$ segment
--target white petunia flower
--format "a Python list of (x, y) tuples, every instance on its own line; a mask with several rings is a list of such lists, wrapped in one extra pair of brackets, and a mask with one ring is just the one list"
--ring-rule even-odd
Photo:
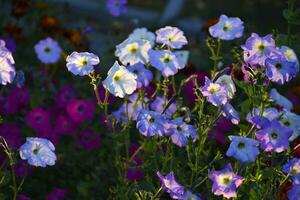
[(152, 47), (154, 46), (155, 40), (155, 34), (147, 30), (147, 28), (137, 28), (129, 35), (129, 39), (136, 40), (142, 40), (149, 41)]

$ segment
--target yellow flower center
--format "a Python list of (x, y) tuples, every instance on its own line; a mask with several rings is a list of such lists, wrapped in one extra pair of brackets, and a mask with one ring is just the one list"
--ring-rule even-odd
[(220, 90), (220, 86), (217, 84), (212, 84), (208, 87), (208, 91), (212, 94), (213, 94), (219, 91)]

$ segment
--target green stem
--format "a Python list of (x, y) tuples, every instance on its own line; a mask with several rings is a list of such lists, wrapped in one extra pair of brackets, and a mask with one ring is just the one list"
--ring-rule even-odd
[(158, 196), (159, 197), (161, 190), (162, 192), (162, 187), (160, 187), (153, 197), (152, 196), (151, 200), (155, 200)]

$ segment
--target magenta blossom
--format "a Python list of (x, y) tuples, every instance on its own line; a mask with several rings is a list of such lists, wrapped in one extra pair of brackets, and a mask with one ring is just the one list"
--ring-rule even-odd
[(76, 96), (77, 96), (75, 91), (74, 88), (68, 85), (66, 85), (59, 89), (59, 90), (56, 95), (55, 102), (56, 106), (60, 108), (64, 108), (71, 100), (76, 98)]
[(23, 107), (28, 105), (30, 100), (29, 89), (26, 87), (22, 87), (20, 88), (16, 87), (11, 90), (10, 90), (8, 99), (15, 99), (17, 104), (20, 108), (20, 109), (23, 108)]
[(89, 129), (85, 129), (78, 135), (79, 143), (81, 146), (87, 149), (94, 149), (99, 147), (101, 143), (101, 138), (99, 134), (94, 132), (93, 130)]
[(18, 105), (17, 101), (18, 102), (16, 98), (13, 98), (9, 96), (8, 97), (2, 96), (0, 94), (0, 113), (6, 115), (10, 115), (18, 112)]
[(73, 122), (73, 121), (67, 114), (63, 113), (56, 117), (55, 121), (55, 125), (54, 129), (57, 134), (68, 135), (70, 135), (74, 133), (77, 127), (77, 124)]
[(26, 119), (27, 125), (33, 129), (37, 131), (45, 131), (50, 129), (51, 127), (51, 123), (50, 116), (49, 112), (40, 107), (38, 107), (33, 109), (27, 114)]
[(65, 189), (60, 188), (56, 188), (54, 189), (48, 194), (47, 195), (45, 199), (46, 200), (61, 200), (65, 199), (65, 198), (67, 194), (67, 190)]
[(126, 176), (127, 180), (132, 181), (139, 181), (143, 180), (144, 176), (144, 172), (140, 169), (136, 169), (132, 168), (133, 169), (128, 169), (126, 173)]
[(80, 122), (84, 121), (93, 117), (95, 109), (95, 105), (89, 101), (85, 99), (74, 99), (70, 101), (67, 106), (67, 112), (73, 121), (80, 123)]

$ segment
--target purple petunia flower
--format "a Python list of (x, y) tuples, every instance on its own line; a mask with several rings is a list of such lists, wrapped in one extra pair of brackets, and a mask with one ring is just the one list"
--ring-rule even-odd
[(261, 37), (257, 34), (256, 33), (252, 33), (250, 37), (247, 40), (245, 44), (241, 46), (244, 51), (244, 61), (249, 64), (254, 65), (258, 64), (263, 66), (264, 64), (265, 66), (265, 60), (275, 55), (280, 53), (277, 49), (276, 51), (275, 43), (274, 39), (273, 39), (271, 34)]
[(230, 103), (228, 103), (222, 106), (221, 107), (223, 116), (227, 118), (228, 119), (230, 119), (233, 124), (238, 124), (240, 120), (238, 112), (236, 111)]
[(64, 135), (72, 135), (75, 131), (77, 127), (77, 124), (67, 115), (63, 113), (61, 114), (55, 118), (55, 125), (54, 130), (57, 134)]
[(212, 191), (215, 195), (219, 196), (222, 195), (226, 198), (230, 198), (235, 197), (237, 196), (236, 191), (237, 188), (241, 185), (244, 180), (244, 178), (235, 174), (233, 171), (231, 164), (228, 164), (224, 169), (216, 171), (210, 171), (208, 175), (209, 179), (213, 181)]
[(270, 81), (277, 83), (282, 85), (283, 84), (290, 81), (292, 78), (296, 76), (297, 72), (296, 64), (297, 63), (288, 61), (284, 58), (283, 57), (279, 58), (271, 59), (273, 58), (267, 58), (265, 61), (266, 71), (266, 75)]
[(0, 127), (0, 136), (2, 136), (6, 141), (10, 148), (14, 149), (18, 149), (20, 147), (21, 143), (20, 129), (16, 126), (12, 124), (8, 123), (2, 123)]
[(150, 137), (156, 135), (161, 137), (165, 135), (165, 124), (166, 120), (164, 116), (158, 112), (141, 109), (137, 118), (137, 122), (136, 126), (140, 133), (145, 136), (148, 137)]
[(294, 113), (287, 111), (281, 115), (279, 120), (282, 125), (292, 130), (293, 132), (292, 136), (288, 139), (291, 141), (295, 140), (300, 134), (300, 115), (298, 115)]
[(27, 114), (26, 119), (28, 126), (37, 131), (46, 131), (50, 129), (51, 127), (50, 115), (51, 114), (42, 108), (38, 107), (33, 109)]
[(67, 190), (62, 188), (57, 188), (53, 189), (49, 194), (48, 193), (45, 199), (46, 200), (61, 200), (65, 199), (67, 194)]
[(14, 39), (10, 37), (5, 37), (3, 38), (2, 38), (5, 43), (8, 50), (13, 53), (16, 51), (16, 43)]
[(79, 52), (79, 53), (75, 51), (76, 52), (72, 52), (72, 54), (68, 55), (66, 59), (67, 64), (66, 64), (68, 71), (69, 71), (75, 75), (84, 76), (89, 74), (94, 71), (94, 65), (95, 65), (99, 64), (100, 60), (98, 56), (92, 53), (86, 52)]
[(290, 189), (287, 193), (288, 199), (291, 200), (300, 200), (300, 184), (297, 185), (296, 183), (295, 185), (293, 185), (292, 189)]
[(5, 97), (0, 95), (0, 113), (5, 114), (3, 115), (8, 115), (16, 113), (19, 111), (18, 100), (15, 98), (11, 98), (11, 96)]
[(256, 132), (256, 137), (260, 142), (260, 146), (263, 150), (267, 152), (271, 152), (275, 151), (275, 152), (279, 153), (283, 151), (289, 147), (289, 137), (292, 135), (293, 131), (289, 128), (287, 128), (281, 125), (278, 121), (274, 120), (260, 130)]
[(127, 180), (132, 181), (140, 181), (144, 179), (144, 172), (140, 169), (131, 168), (126, 171), (126, 176)]
[(180, 69), (181, 68), (177, 58), (175, 54), (168, 50), (151, 50), (149, 51), (150, 59), (150, 64), (155, 68), (161, 72), (164, 77), (168, 77), (177, 73), (178, 69)]
[(218, 23), (210, 27), (209, 28), (209, 33), (215, 38), (217, 38), (223, 40), (232, 40), (236, 38), (240, 38), (243, 34), (244, 29), (243, 22), (237, 17), (228, 17), (225, 15), (221, 15), (219, 19)]
[(170, 121), (168, 130), (168, 134), (172, 135), (171, 136), (172, 142), (180, 147), (185, 147), (188, 143), (188, 139), (189, 137), (195, 142), (197, 138), (197, 131), (196, 127), (188, 124), (184, 122), (182, 117), (179, 117), (174, 120)]
[[(168, 103), (168, 99), (167, 99), (164, 97), (156, 96), (155, 100), (152, 102), (151, 102), (150, 106), (151, 110), (153, 110), (161, 113), (164, 109), (167, 103)], [(176, 108), (176, 103), (174, 102), (172, 102), (165, 112), (165, 113), (167, 116), (171, 116), (174, 112), (175, 114)]]
[(174, 199), (180, 199), (183, 197), (184, 193), (184, 187), (177, 182), (175, 178), (174, 173), (173, 171), (172, 171), (165, 176), (164, 176), (159, 172), (157, 172), (157, 175), (159, 178), (160, 179), (163, 190), (169, 193), (170, 197)]
[(300, 159), (298, 158), (293, 158), (295, 159), (288, 160), (288, 162), (284, 165), (282, 167), (282, 171), (286, 173), (286, 174), (290, 174), (293, 180), (293, 184), (300, 184)]
[(69, 85), (66, 85), (61, 88), (60, 88), (56, 94), (55, 99), (55, 103), (58, 108), (65, 108), (69, 102), (73, 99), (75, 99), (77, 95), (76, 94), (76, 90), (75, 92), (74, 88)]
[(162, 44), (174, 49), (178, 49), (182, 48), (182, 46), (186, 45), (188, 42), (184, 34), (181, 30), (176, 27), (166, 26), (166, 27), (158, 29), (156, 32), (157, 37), (156, 38), (156, 42), (160, 44)]
[(150, 84), (153, 79), (153, 75), (151, 71), (145, 68), (146, 67), (142, 64), (140, 63), (132, 66), (127, 67), (129, 71), (137, 75), (137, 88), (146, 87)]
[(288, 111), (290, 111), (293, 107), (293, 106), (292, 102), (287, 99), (287, 98), (283, 96), (274, 88), (272, 90), (271, 88), (270, 96), (273, 101), (278, 105), (282, 107), (284, 109)]
[(6, 48), (5, 43), (3, 40), (0, 40), (0, 83), (3, 85), (7, 85), (7, 83), (12, 83), (14, 79), (16, 72), (14, 66), (15, 62), (10, 51)]
[(26, 87), (22, 87), (20, 88), (16, 87), (11, 90), (10, 90), (9, 94), (8, 99), (15, 99), (16, 101), (17, 106), (21, 109), (28, 105), (30, 100), (30, 96), (29, 89)]
[(95, 105), (89, 101), (84, 99), (72, 99), (68, 104), (66, 110), (69, 115), (74, 122), (79, 122), (79, 123), (85, 120), (92, 118), (94, 114), (95, 109)]
[(45, 64), (53, 64), (57, 62), (61, 56), (61, 54), (62, 50), (57, 41), (56, 41), (51, 38), (47, 38), (43, 40), (40, 40), (34, 47), (34, 49), (40, 61)]
[(122, 15), (120, 14), (126, 13), (128, 9), (127, 8), (127, 0), (107, 0), (106, 4), (106, 8), (107, 6), (109, 13), (113, 16), (117, 16), (115, 17)]
[(246, 119), (246, 120), (252, 124), (257, 128), (261, 128), (269, 124), (269, 121), (271, 121), (278, 118), (282, 113), (280, 112), (275, 108), (269, 107), (271, 108), (265, 108), (263, 111), (263, 113), (261, 113), (261, 109), (259, 108), (254, 109), (253, 111), (247, 114)]
[(245, 137), (235, 136), (232, 135), (228, 137), (231, 141), (231, 143), (226, 153), (227, 156), (232, 157), (243, 162), (253, 162), (255, 161), (258, 154), (259, 154), (258, 145), (259, 147), (259, 142), (253, 139)]
[(207, 101), (208, 101), (213, 104), (213, 105), (218, 106), (226, 104), (228, 100), (227, 91), (223, 84), (215, 83), (212, 82), (209, 78), (205, 77), (205, 84), (201, 90), (203, 96), (207, 97)]
[(78, 135), (79, 143), (81, 146), (87, 149), (94, 149), (99, 147), (101, 143), (101, 139), (100, 135), (93, 131), (94, 130), (89, 129), (85, 129)]
[(299, 71), (299, 62), (297, 56), (294, 51), (294, 50), (286, 46), (281, 46), (280, 49), (279, 49), (282, 54), (283, 54), (287, 61), (294, 62), (296, 63), (296, 70), (298, 74)]

